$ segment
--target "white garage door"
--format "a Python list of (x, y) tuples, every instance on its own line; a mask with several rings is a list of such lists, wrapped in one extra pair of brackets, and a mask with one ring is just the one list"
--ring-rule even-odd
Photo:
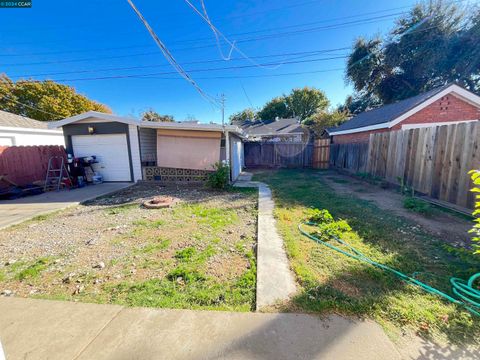
[(72, 136), (72, 145), (75, 158), (95, 155), (99, 164), (94, 164), (93, 170), (102, 175), (105, 181), (131, 181), (130, 168), (126, 135), (124, 134), (110, 134), (106, 135), (76, 135)]

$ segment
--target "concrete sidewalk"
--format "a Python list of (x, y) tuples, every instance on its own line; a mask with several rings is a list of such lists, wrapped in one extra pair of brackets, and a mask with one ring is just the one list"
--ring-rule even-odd
[(273, 214), (274, 208), (274, 203), (270, 188), (266, 184), (259, 182), (251, 181), (252, 175), (253, 174), (242, 172), (234, 186), (239, 187), (258, 187), (258, 219), (257, 242), (257, 274), (256, 305), (257, 311), (280, 302), (288, 301), (292, 295), (296, 292), (296, 285), (284, 247), (283, 240), (277, 231), (275, 219)]
[(88, 186), (83, 188), (53, 192), (49, 192), (34, 196), (26, 197), (13, 200), (4, 200), (0, 201), (0, 229), (17, 224), (36, 216), (63, 209), (100, 196), (114, 192), (132, 185), (132, 183), (103, 183), (101, 184)]
[(401, 359), (400, 354), (378, 325), (371, 321), (354, 321), (338, 316), (326, 318), (300, 314), (271, 314), (129, 308), (111, 305), (101, 305), (15, 298), (0, 298), (0, 337), (7, 359), (231, 359), (249, 359), (278, 360), (285, 359), (360, 360)]

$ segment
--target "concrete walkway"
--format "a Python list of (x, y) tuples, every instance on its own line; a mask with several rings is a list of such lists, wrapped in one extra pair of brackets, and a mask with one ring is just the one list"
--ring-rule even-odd
[(257, 275), (256, 306), (257, 310), (284, 301), (288, 301), (291, 296), (296, 290), (296, 286), (294, 278), (289, 266), (289, 262), (284, 249), (283, 241), (277, 231), (273, 214), (274, 204), (270, 188), (264, 183), (251, 181), (252, 174), (247, 173), (242, 173), (235, 185), (238, 187), (258, 187), (259, 191), (258, 206), (258, 223), (257, 246)]
[(39, 195), (21, 198), (13, 200), (4, 200), (0, 201), (0, 229), (17, 224), (36, 216), (48, 213), (66, 208), (94, 198), (114, 192), (132, 185), (132, 183), (104, 183), (96, 185), (88, 186), (83, 188), (44, 193)]
[(7, 359), (190, 359), (259, 359), (264, 360), (303, 359), (342, 360), (351, 359), (360, 360), (401, 359), (400, 355), (378, 325), (371, 321), (353, 321), (337, 316), (322, 319), (312, 315), (246, 313), (130, 308), (115, 306), (14, 298), (0, 298), (0, 337)]

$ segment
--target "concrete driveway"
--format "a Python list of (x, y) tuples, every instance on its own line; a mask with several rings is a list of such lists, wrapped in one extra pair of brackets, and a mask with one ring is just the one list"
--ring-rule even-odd
[(83, 188), (44, 193), (39, 195), (21, 198), (13, 200), (0, 200), (0, 229), (17, 224), (36, 216), (63, 209), (100, 196), (114, 192), (132, 185), (132, 183), (101, 183), (103, 184), (91, 185)]

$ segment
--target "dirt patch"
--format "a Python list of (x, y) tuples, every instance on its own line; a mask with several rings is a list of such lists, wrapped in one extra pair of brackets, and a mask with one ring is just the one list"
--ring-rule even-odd
[(458, 217), (439, 211), (429, 217), (408, 210), (403, 207), (404, 196), (397, 192), (387, 189), (383, 189), (379, 187), (351, 177), (333, 172), (327, 172), (319, 175), (335, 192), (344, 196), (353, 196), (365, 200), (374, 202), (379, 208), (390, 211), (398, 215), (411, 220), (415, 222), (425, 230), (434, 235), (455, 246), (470, 247), (471, 241), (468, 232), (472, 225), (471, 223)]
[[(228, 288), (232, 286), (245, 274), (252, 271), (252, 255), (256, 240), (256, 197), (253, 193), (234, 191), (210, 191), (204, 188), (188, 188), (164, 187), (153, 184), (139, 184), (113, 194), (61, 212), (41, 217), (7, 229), (0, 231), (0, 290), (8, 289), (18, 296), (30, 296), (104, 302), (122, 302), (112, 296), (117, 286), (133, 286), (154, 280), (161, 282), (162, 290), (173, 281), (179, 287), (186, 287), (189, 280), (193, 284), (193, 278), (202, 282), (202, 287), (214, 286)], [(140, 204), (155, 196), (173, 197), (179, 201), (172, 208), (146, 209)], [(142, 299), (135, 299), (141, 305), (150, 306)], [(246, 297), (234, 301), (246, 303)], [(254, 301), (253, 290), (250, 301)]]

